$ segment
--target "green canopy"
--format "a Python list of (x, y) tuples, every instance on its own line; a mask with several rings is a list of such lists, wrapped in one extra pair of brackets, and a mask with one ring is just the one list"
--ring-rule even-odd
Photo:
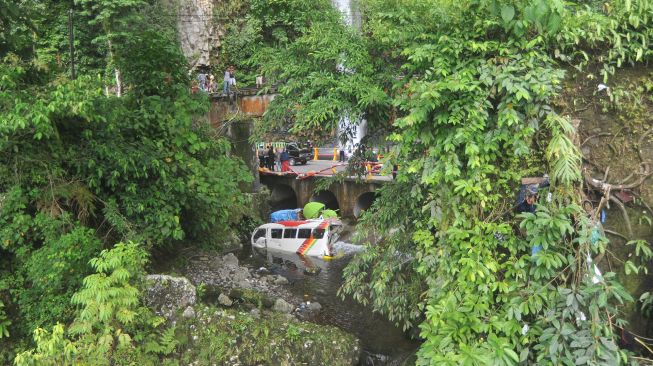
[(306, 219), (314, 219), (318, 217), (319, 217), (320, 213), (325, 207), (326, 206), (322, 203), (318, 202), (310, 202), (305, 205), (303, 210), (303, 214)]
[(333, 218), (338, 218), (338, 215), (336, 211), (334, 210), (328, 209), (326, 209), (322, 211), (322, 216), (324, 219)]

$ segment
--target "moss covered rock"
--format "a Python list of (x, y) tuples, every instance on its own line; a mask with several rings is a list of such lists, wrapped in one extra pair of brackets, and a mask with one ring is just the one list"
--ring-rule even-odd
[(281, 314), (264, 312), (257, 318), (248, 313), (235, 310), (204, 306), (198, 308), (196, 318), (187, 320), (177, 326), (177, 337), (181, 343), (180, 361), (185, 364), (215, 365), (354, 365), (358, 364), (361, 348), (360, 341), (355, 337), (335, 327), (299, 322)]

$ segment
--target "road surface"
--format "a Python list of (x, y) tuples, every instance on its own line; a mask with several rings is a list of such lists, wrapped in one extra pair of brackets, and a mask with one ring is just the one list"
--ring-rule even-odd
[[(323, 176), (332, 176), (333, 174), (332, 168), (335, 166), (336, 172), (344, 172), (346, 169), (346, 163), (340, 163), (336, 161), (319, 160), (315, 161), (311, 160), (312, 161), (308, 161), (306, 165), (297, 165), (289, 167), (294, 171), (299, 174), (306, 174), (310, 172), (320, 172), (316, 175)], [(384, 180), (388, 181), (393, 179), (391, 175), (380, 176), (378, 175), (374, 175), (369, 179), (374, 180)]]

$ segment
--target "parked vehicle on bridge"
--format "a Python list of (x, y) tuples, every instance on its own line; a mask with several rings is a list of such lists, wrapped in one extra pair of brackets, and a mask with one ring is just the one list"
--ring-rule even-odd
[(294, 142), (286, 144), (285, 148), (288, 153), (290, 157), (290, 165), (292, 166), (300, 164), (304, 165), (311, 160), (312, 155), (310, 150), (305, 148), (300, 148), (298, 144)]
[(254, 232), (251, 237), (251, 243), (254, 248), (279, 250), (306, 256), (323, 257), (329, 257), (334, 255), (333, 246), (338, 240), (340, 231), (342, 230), (342, 224), (338, 219), (332, 218), (328, 219), (303, 220), (295, 221), (282, 221), (275, 223), (269, 223), (259, 226)]

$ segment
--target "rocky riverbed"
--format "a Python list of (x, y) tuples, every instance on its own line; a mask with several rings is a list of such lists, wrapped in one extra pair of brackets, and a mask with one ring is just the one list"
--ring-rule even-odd
[(289, 291), (284, 287), (289, 281), (283, 276), (271, 273), (265, 267), (253, 268), (240, 265), (237, 257), (232, 254), (220, 255), (207, 253), (192, 256), (188, 259), (184, 277), (165, 275), (148, 275), (145, 303), (170, 322), (175, 328), (175, 337), (183, 346), (179, 358), (187, 365), (265, 365), (269, 364), (302, 365), (357, 365), (361, 356), (361, 344), (358, 338), (333, 326), (321, 325), (299, 320), (313, 316), (323, 308), (319, 303), (309, 301)]
[(303, 298), (291, 292), (284, 286), (289, 284), (288, 278), (277, 274), (272, 274), (265, 266), (254, 269), (240, 265), (237, 257), (231, 253), (222, 256), (208, 253), (193, 256), (189, 259), (186, 269), (186, 276), (195, 286), (200, 286), (202, 299), (207, 303), (217, 303), (222, 306), (243, 305), (250, 308), (255, 307), (270, 308), (278, 312), (296, 315), (302, 317), (307, 312), (318, 311), (322, 308), (320, 304)]

